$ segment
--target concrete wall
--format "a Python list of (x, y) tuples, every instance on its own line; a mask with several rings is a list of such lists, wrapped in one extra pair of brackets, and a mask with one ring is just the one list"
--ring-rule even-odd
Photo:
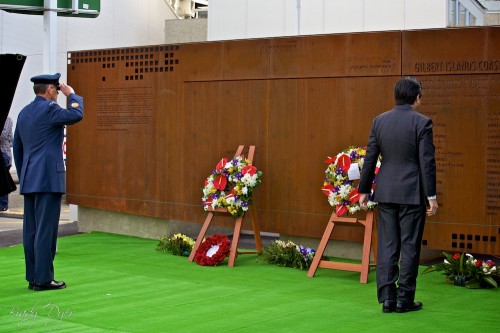
[(173, 44), (195, 42), (201, 42), (207, 40), (207, 19), (189, 19), (185, 20), (167, 20), (165, 23), (165, 44)]
[[(200, 231), (201, 225), (193, 223), (162, 219), (144, 216), (121, 213), (79, 206), (78, 211), (78, 228), (79, 232), (86, 232), (97, 231), (136, 236), (141, 238), (156, 239), (166, 235), (169, 236), (176, 233), (183, 233), (195, 239)], [(225, 228), (214, 226), (209, 229), (209, 234), (218, 233), (231, 234), (232, 230)]]

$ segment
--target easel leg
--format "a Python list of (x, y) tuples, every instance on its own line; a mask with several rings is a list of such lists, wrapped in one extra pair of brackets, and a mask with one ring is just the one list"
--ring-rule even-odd
[(329, 240), (334, 228), (334, 223), (331, 221), (329, 221), (322, 238), (310, 267), (307, 274), (308, 277), (314, 277), (316, 271), (318, 267)]
[(188, 258), (188, 261), (192, 262), (194, 259), (195, 254), (198, 248), (202, 242), (204, 238), (211, 221), (214, 215), (212, 212), (209, 212), (205, 221), (202, 227), (194, 245)]
[(230, 253), (228, 265), (229, 267), (233, 267), (236, 258), (238, 245), (243, 218), (240, 215), (235, 222), (235, 226), (233, 236)]
[(263, 254), (262, 253), (262, 244), (260, 232), (260, 227), (256, 216), (255, 207), (254, 209), (253, 207), (249, 209), (250, 216), (252, 220), (252, 225), (254, 236), (256, 247), (256, 249), (259, 255)]
[(371, 244), (372, 236), (373, 220), (372, 215), (367, 215), (367, 218), (365, 222), (365, 226), (364, 241), (362, 257), (362, 266), (360, 278), (360, 283), (368, 283), (368, 277), (370, 266), (370, 258)]

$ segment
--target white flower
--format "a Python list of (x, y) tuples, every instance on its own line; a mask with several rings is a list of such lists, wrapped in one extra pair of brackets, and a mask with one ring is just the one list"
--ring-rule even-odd
[(358, 211), (360, 211), (360, 206), (358, 205), (356, 206), (352, 205), (354, 206), (350, 206), (349, 211), (352, 214)]
[(448, 264), (450, 264), (448, 260), (446, 259), (444, 259), (444, 264), (450, 265)]
[(258, 177), (257, 173), (252, 176), (248, 173), (241, 178), (241, 180), (244, 184), (244, 185), (248, 186), (253, 187), (256, 185), (257, 181), (257, 177)]
[(248, 194), (248, 187), (246, 186), (244, 186), (241, 190), (244, 195)]
[(347, 199), (349, 194), (351, 191), (351, 186), (347, 185), (341, 185), (338, 193), (343, 199)]
[(332, 192), (331, 191), (328, 197), (328, 201), (331, 206), (335, 206), (339, 204), (337, 200), (336, 199), (336, 195)]

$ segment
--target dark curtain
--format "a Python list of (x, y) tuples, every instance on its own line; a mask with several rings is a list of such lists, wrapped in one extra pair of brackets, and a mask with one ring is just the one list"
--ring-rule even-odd
[[(20, 75), (26, 59), (26, 56), (18, 54), (0, 54), (0, 67), (3, 77), (3, 87), (0, 91), (0, 127), (2, 130), (10, 110)], [(2, 159), (1, 158), (0, 169), (0, 195), (4, 195), (16, 190), (16, 186)]]

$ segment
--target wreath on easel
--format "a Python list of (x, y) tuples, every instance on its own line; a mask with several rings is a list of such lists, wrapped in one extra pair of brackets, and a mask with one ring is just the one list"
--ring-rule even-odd
[(200, 245), (197, 250), (195, 254), (195, 260), (199, 265), (206, 266), (216, 266), (226, 258), (230, 252), (230, 242), (229, 238), (225, 235), (221, 234), (216, 234), (205, 239)]
[[(331, 206), (335, 207), (336, 215), (340, 217), (348, 213), (353, 214), (361, 210), (359, 202), (360, 196), (355, 182), (359, 177), (363, 166), (366, 153), (366, 147), (360, 147), (350, 146), (349, 148), (338, 154), (335, 158), (329, 157), (324, 162), (329, 165), (325, 171), (325, 178), (322, 190), (324, 194), (328, 197), (328, 201)], [(376, 186), (376, 179), (381, 163), (381, 157), (379, 156), (377, 162), (373, 183), (367, 206), (369, 210), (375, 209), (377, 203), (372, 200), (373, 196), (373, 192)]]
[(257, 170), (248, 159), (238, 156), (230, 160), (223, 158), (218, 162), (215, 169), (212, 173), (205, 181), (205, 185), (202, 190), (203, 193), (202, 204), (205, 211), (218, 208), (225, 208), (235, 219), (244, 215), (252, 201), (252, 196), (254, 188), (261, 183), (262, 172)]

